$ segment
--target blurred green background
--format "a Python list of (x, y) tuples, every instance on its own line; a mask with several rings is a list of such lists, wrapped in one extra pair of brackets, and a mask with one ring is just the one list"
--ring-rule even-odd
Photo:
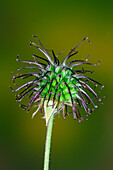
[[(102, 60), (100, 65), (95, 68), (94, 78), (106, 86), (102, 91), (102, 95), (107, 97), (103, 100), (104, 104), (97, 109), (93, 113), (88, 119), (90, 120), (79, 123), (73, 119), (72, 114), (64, 120), (62, 115), (56, 115), (54, 122), (51, 151), (50, 162), (50, 170), (57, 170), (113, 170), (113, 110), (112, 106), (113, 104), (112, 100), (113, 94), (113, 47), (113, 1), (109, 0), (107, 1), (97, 0), (93, 1), (89, 0), (83, 1), (69, 0), (62, 1), (58, 0), (56, 1), (48, 0), (16, 1), (0, 0), (0, 71), (1, 75), (0, 88), (0, 104), (1, 108), (0, 117), (0, 170), (43, 170), (43, 159), (46, 131), (45, 120), (43, 120), (40, 112), (32, 121), (31, 116), (33, 111), (31, 110), (28, 114), (20, 108), (18, 107), (19, 103), (16, 103), (14, 95), (9, 88), (9, 85), (13, 85), (11, 71), (13, 71), (16, 75), (19, 65), (15, 60), (18, 53), (23, 60), (32, 60), (31, 53), (40, 54), (34, 47), (30, 48), (28, 43), (32, 40), (36, 42), (32, 37), (32, 35), (37, 34), (45, 47), (48, 49), (54, 49), (55, 53), (57, 54), (62, 51), (64, 52), (60, 58), (62, 62), (65, 55), (87, 35), (91, 41), (91, 45), (86, 41), (78, 48), (79, 52), (78, 57), (85, 58), (90, 52), (91, 56), (88, 61), (95, 63), (100, 59)], [(90, 70), (94, 68), (89, 66)]]

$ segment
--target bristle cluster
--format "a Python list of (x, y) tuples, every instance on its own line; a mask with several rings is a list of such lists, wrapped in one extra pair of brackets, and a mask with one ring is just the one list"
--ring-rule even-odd
[[(69, 115), (68, 111), (67, 110), (67, 106), (71, 106), (72, 108), (72, 112), (74, 116), (74, 119), (78, 119), (79, 121), (84, 120), (86, 120), (88, 115), (96, 108), (103, 103), (96, 104), (95, 106), (94, 101), (94, 99), (97, 99), (99, 103), (100, 102), (102, 98), (99, 98), (96, 92), (95, 93), (95, 89), (99, 84), (100, 88), (100, 92), (104, 86), (98, 82), (84, 75), (84, 73), (88, 72), (93, 73), (93, 71), (81, 69), (81, 70), (75, 69), (79, 65), (94, 65), (94, 66), (98, 65), (100, 61), (97, 64), (87, 63), (88, 57), (84, 60), (74, 60), (70, 62), (67, 63), (67, 60), (78, 53), (78, 51), (75, 51), (78, 46), (85, 40), (89, 41), (87, 37), (82, 40), (76, 47), (72, 49), (63, 61), (61, 64), (57, 57), (61, 54), (56, 56), (53, 50), (51, 50), (54, 60), (49, 55), (47, 50), (45, 49), (40, 41), (37, 36), (34, 36), (38, 41), (41, 47), (41, 48), (36, 45), (35, 43), (31, 42), (30, 41), (30, 45), (34, 45), (36, 48), (44, 54), (46, 58), (41, 57), (36, 55), (33, 55), (34, 61), (23, 61), (19, 60), (19, 58), (17, 55), (17, 61), (22, 63), (29, 64), (26, 66), (18, 69), (19, 73), (16, 77), (12, 72), (13, 76), (13, 79), (12, 79), (17, 88), (16, 90), (13, 90), (11, 86), (12, 92), (18, 92), (20, 93), (16, 95), (16, 100), (20, 102), (24, 98), (27, 96), (30, 100), (27, 106), (21, 104), (21, 106), (25, 111), (26, 109), (29, 111), (33, 104), (38, 101), (40, 103), (38, 108), (35, 113), (34, 111), (33, 117), (41, 107), (43, 112), (43, 107), (46, 100), (47, 100), (47, 108), (50, 100), (51, 102), (52, 100), (52, 106), (54, 107), (56, 100), (57, 102), (57, 107), (56, 105), (57, 112), (63, 111), (63, 116)], [(18, 86), (15, 81), (15, 80), (19, 78), (24, 79), (29, 78), (29, 77), (33, 79), (31, 80), (19, 87)], [(83, 107), (86, 113), (84, 118), (80, 112), (80, 107)], [(29, 70), (31, 71), (27, 73), (23, 74), (22, 75), (21, 70)], [(89, 85), (89, 82), (95, 85), (93, 90)], [(47, 64), (39, 62), (39, 59), (45, 62)], [(89, 93), (92, 94), (93, 98), (89, 97)], [(34, 72), (30, 70), (36, 70)]]

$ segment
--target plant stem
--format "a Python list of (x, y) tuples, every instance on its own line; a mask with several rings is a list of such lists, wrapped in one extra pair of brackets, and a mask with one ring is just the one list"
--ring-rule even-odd
[(52, 114), (49, 120), (47, 127), (46, 141), (45, 144), (45, 151), (44, 164), (44, 170), (48, 170), (49, 168), (49, 162), (50, 148), (51, 142), (52, 128), (53, 122), (54, 114)]

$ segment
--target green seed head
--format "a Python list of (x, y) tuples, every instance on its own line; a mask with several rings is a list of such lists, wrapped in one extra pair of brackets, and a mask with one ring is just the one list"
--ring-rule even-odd
[[(100, 91), (104, 86), (98, 82), (84, 75), (84, 74), (88, 72), (93, 73), (93, 71), (85, 70), (83, 68), (80, 70), (76, 69), (78, 65), (98, 65), (100, 61), (96, 64), (94, 64), (87, 62), (88, 58), (88, 57), (84, 60), (74, 60), (68, 63), (67, 62), (68, 58), (69, 58), (77, 54), (76, 48), (85, 40), (89, 41), (87, 37), (82, 40), (75, 48), (73, 48), (63, 61), (63, 62), (60, 63), (58, 59), (53, 50), (51, 50), (54, 58), (54, 60), (52, 60), (52, 59), (41, 43), (37, 36), (33, 37), (37, 38), (41, 48), (36, 45), (35, 43), (31, 42), (30, 45), (34, 45), (39, 51), (41, 51), (46, 58), (40, 57), (36, 55), (33, 55), (34, 59), (34, 61), (20, 61), (18, 57), (16, 61), (29, 64), (23, 68), (18, 68), (19, 72), (18, 76), (15, 76), (12, 72), (13, 76), (12, 80), (17, 87), (16, 91), (11, 88), (13, 92), (18, 92), (20, 93), (16, 95), (16, 101), (20, 101), (25, 97), (27, 96), (30, 100), (27, 106), (26, 106), (22, 104), (21, 106), (25, 111), (26, 109), (29, 111), (33, 104), (37, 102), (39, 105), (38, 109), (34, 112), (33, 116), (37, 113), (40, 108), (42, 108), (41, 111), (43, 111), (43, 108), (47, 108), (51, 106), (50, 110), (51, 110), (55, 109), (57, 113), (61, 111), (62, 109), (63, 115), (64, 117), (70, 113), (72, 113), (68, 111), (67, 106), (71, 106), (73, 115), (74, 115), (74, 119), (78, 119), (80, 121), (88, 118), (86, 118), (98, 105), (103, 103), (96, 104), (95, 106), (94, 101), (95, 99), (99, 101), (100, 102), (102, 98), (100, 98), (94, 90), (99, 84), (101, 87)], [(14, 80), (18, 78), (24, 79), (27, 78), (32, 78), (32, 80), (19, 87), (17, 85)], [(79, 108), (83, 107), (86, 113), (86, 116), (83, 117), (79, 109)], [(21, 74), (21, 70), (26, 70), (24, 69), (30, 70), (34, 70), (35, 68), (35, 72), (32, 71), (24, 74)], [(45, 61), (48, 64), (40, 63), (38, 59)], [(94, 89), (90, 87), (90, 83), (94, 84)], [(93, 96), (94, 97), (90, 97), (89, 93)], [(46, 113), (44, 117), (46, 118)], [(47, 110), (49, 109), (44, 109)]]

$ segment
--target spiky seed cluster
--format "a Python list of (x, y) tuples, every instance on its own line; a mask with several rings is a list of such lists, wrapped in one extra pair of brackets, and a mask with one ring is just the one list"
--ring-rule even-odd
[[(44, 104), (47, 99), (47, 107), (49, 106), (49, 102), (52, 101), (52, 106), (54, 107), (55, 102), (57, 102), (57, 112), (60, 112), (60, 110), (63, 110), (63, 116), (70, 115), (67, 111), (67, 105), (72, 107), (72, 111), (74, 116), (74, 119), (78, 119), (80, 121), (86, 119), (87, 116), (99, 105), (102, 98), (100, 99), (97, 94), (88, 84), (90, 82), (94, 84), (94, 90), (98, 84), (99, 85), (101, 86), (100, 91), (104, 86), (98, 82), (88, 77), (84, 76), (84, 73), (90, 72), (93, 73), (93, 71), (85, 70), (82, 67), (82, 70), (78, 70), (76, 69), (78, 65), (94, 65), (94, 66), (98, 65), (100, 61), (96, 64), (94, 64), (87, 62), (88, 58), (88, 57), (84, 60), (74, 60), (68, 63), (66, 63), (68, 59), (78, 53), (79, 52), (74, 50), (85, 40), (89, 41), (87, 37), (86, 37), (74, 48), (73, 48), (63, 61), (61, 64), (58, 59), (59, 58), (57, 58), (60, 54), (56, 56), (53, 50), (51, 50), (54, 58), (54, 60), (52, 60), (52, 59), (41, 43), (37, 36), (33, 36), (36, 37), (41, 47), (41, 48), (36, 45), (35, 43), (31, 42), (30, 41), (30, 45), (33, 45), (46, 56), (46, 59), (42, 57), (36, 56), (38, 55), (33, 55), (34, 59), (34, 61), (20, 61), (18, 56), (16, 61), (28, 64), (27, 66), (23, 68), (19, 68), (19, 74), (20, 75), (16, 76), (12, 73), (13, 75), (13, 79), (12, 79), (14, 83), (17, 87), (16, 91), (12, 89), (12, 92), (18, 92), (20, 93), (16, 95), (16, 100), (20, 101), (26, 96), (31, 99), (30, 100), (27, 106), (23, 105), (20, 106), (25, 110), (27, 109), (29, 111), (33, 104), (38, 101), (39, 102), (39, 106), (35, 113), (34, 112), (33, 116), (37, 113), (40, 108), (42, 108), (41, 110), (43, 111)], [(15, 82), (15, 79), (21, 78), (22, 79), (28, 78), (29, 77), (33, 77), (32, 81), (29, 81), (23, 85), (19, 87), (18, 86)], [(20, 70), (22, 70), (23, 69), (34, 70), (35, 68), (36, 72), (29, 72), (25, 74), (21, 74)], [(80, 107), (83, 107), (86, 113), (85, 117), (82, 117), (80, 111)], [(47, 65), (38, 61), (38, 59), (44, 60), (47, 64)], [(99, 104), (95, 105), (93, 99), (94, 101), (94, 98), (98, 100)], [(92, 99), (86, 91), (88, 91), (94, 96)], [(90, 108), (88, 107), (90, 104)]]

